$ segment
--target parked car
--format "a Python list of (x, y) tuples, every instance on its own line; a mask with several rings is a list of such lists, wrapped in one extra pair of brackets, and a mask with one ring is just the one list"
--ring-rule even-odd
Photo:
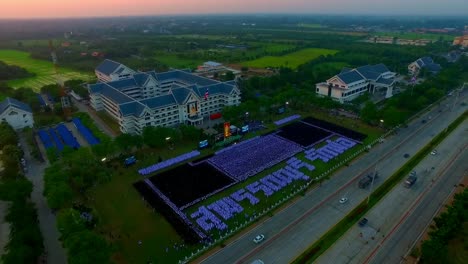
[(259, 234), (261, 235), (257, 235), (254, 239), (253, 242), (257, 244), (263, 241), (265, 237), (263, 234)]
[(431, 153), (431, 155), (436, 155), (437, 154), (437, 150), (434, 149)]
[(366, 225), (368, 221), (368, 219), (366, 218), (364, 218), (362, 219), (358, 222), (358, 224), (361, 228), (362, 227)]

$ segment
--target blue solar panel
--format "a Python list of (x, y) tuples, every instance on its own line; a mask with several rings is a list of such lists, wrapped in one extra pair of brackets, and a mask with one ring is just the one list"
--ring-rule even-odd
[(60, 136), (62, 138), (66, 145), (67, 145), (75, 149), (79, 148), (80, 146), (76, 139), (73, 135), (66, 127), (64, 124), (59, 124), (56, 129)]
[(80, 132), (90, 145), (95, 145), (99, 143), (99, 141), (92, 133), (89, 129), (82, 124), (79, 118), (73, 118), (73, 122), (78, 131)]
[(55, 144), (55, 145), (59, 151), (62, 151), (64, 147), (63, 143), (61, 141), (56, 133), (54, 129), (50, 128), (49, 130), (49, 134), (50, 134)]
[(53, 143), (51, 139), (49, 134), (45, 131), (43, 130), (39, 130), (38, 133), (40, 139), (44, 145), (45, 148), (48, 149), (52, 147), (53, 147)]

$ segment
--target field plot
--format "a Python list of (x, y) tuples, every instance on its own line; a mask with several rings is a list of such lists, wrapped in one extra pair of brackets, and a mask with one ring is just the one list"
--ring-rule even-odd
[[(56, 78), (52, 62), (34, 59), (30, 57), (29, 53), (20, 51), (10, 50), (0, 50), (0, 61), (4, 61), (5, 63), (20, 66), (35, 74), (37, 76), (8, 81), (8, 85), (14, 88), (25, 87), (31, 88), (37, 92), (42, 86), (56, 83)], [(65, 81), (71, 79), (81, 79), (88, 80), (93, 77), (92, 74), (83, 73), (64, 68), (61, 68), (60, 71), (62, 80)]]
[(200, 59), (196, 59), (184, 58), (176, 54), (159, 53), (154, 56), (155, 59), (164, 64), (174, 68), (178, 68), (182, 69), (187, 68), (195, 68), (199, 65), (204, 61)]
[(311, 48), (306, 49), (291, 53), (281, 56), (267, 56), (257, 59), (240, 63), (245, 66), (257, 68), (278, 67), (287, 67), (295, 69), (300, 65), (304, 64), (322, 55), (333, 55), (337, 53), (337, 50)]
[(418, 39), (426, 39), (433, 40), (435, 41), (440, 39), (441, 38), (446, 41), (452, 41), (454, 37), (453, 35), (443, 34), (424, 33), (408, 32), (375, 32), (377, 33), (372, 33), (378, 36), (395, 37), (402, 39), (409, 39), (413, 40)]

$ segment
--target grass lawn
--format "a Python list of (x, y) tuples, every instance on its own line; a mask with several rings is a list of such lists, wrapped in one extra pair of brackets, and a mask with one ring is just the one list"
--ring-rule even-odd
[[(183, 249), (175, 250), (173, 246), (177, 244), (181, 245), (183, 241), (165, 218), (143, 202), (138, 192), (131, 185), (142, 178), (136, 171), (140, 168), (155, 163), (160, 155), (165, 159), (191, 151), (195, 146), (191, 144), (181, 144), (180, 148), (174, 150), (162, 149), (153, 151), (149, 153), (142, 153), (136, 156), (139, 160), (137, 164), (129, 168), (124, 168), (119, 160), (112, 164), (114, 171), (113, 177), (110, 181), (95, 188), (90, 195), (93, 201), (92, 207), (98, 212), (99, 222), (97, 231), (103, 233), (111, 241), (117, 252), (113, 258), (117, 263), (145, 263), (149, 260), (155, 263), (176, 263), (180, 258), (181, 254), (185, 257), (192, 249), (189, 245)], [(167, 254), (165, 248), (169, 248)], [(140, 239), (142, 244), (138, 245)]]
[[(35, 74), (37, 76), (8, 81), (8, 85), (14, 88), (25, 87), (29, 87), (38, 92), (42, 86), (56, 83), (56, 77), (54, 67), (52, 62), (41, 60), (31, 58), (29, 53), (20, 51), (10, 50), (0, 50), (0, 61), (4, 61), (5, 63), (20, 66)], [(83, 73), (64, 68), (60, 68), (60, 72), (62, 80), (77, 79), (82, 79), (87, 80), (94, 77), (91, 73)]]
[(182, 58), (176, 54), (158, 53), (157, 53), (154, 58), (160, 62), (169, 66), (169, 67), (182, 69), (189, 68), (197, 68), (197, 66), (203, 63), (203, 60), (199, 59), (194, 59)]
[(249, 42), (249, 46), (250, 45), (253, 47), (258, 47), (265, 52), (270, 53), (279, 53), (288, 50), (292, 49), (296, 46), (294, 45), (277, 43), (273, 43), (255, 42)]
[(393, 37), (397, 37), (401, 39), (413, 39), (411, 40), (418, 39), (422, 39), (439, 40), (442, 36), (442, 39), (448, 41), (452, 41), (454, 37), (454, 36), (446, 34), (425, 33), (405, 32), (377, 32), (372, 34), (379, 36)]
[(117, 121), (104, 111), (98, 111), (97, 114), (105, 124), (117, 134), (121, 134), (120, 127), (120, 126)]
[(332, 55), (338, 52), (337, 50), (324, 49), (312, 48), (308, 48), (281, 56), (267, 56), (257, 59), (240, 63), (244, 66), (257, 68), (278, 67), (287, 67), (295, 69), (299, 66), (312, 60), (322, 55)]

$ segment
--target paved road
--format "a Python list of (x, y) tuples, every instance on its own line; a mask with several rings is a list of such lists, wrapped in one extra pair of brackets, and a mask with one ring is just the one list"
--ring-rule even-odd
[[(361, 201), (366, 197), (368, 191), (358, 189), (356, 181), (364, 175), (374, 170), (376, 163), (381, 176), (376, 182), (376, 186), (380, 185), (385, 179), (400, 167), (408, 159), (402, 158), (405, 153), (412, 155), (429, 142), (435, 135), (443, 130), (467, 108), (458, 104), (453, 111), (449, 111), (447, 105), (456, 97), (451, 97), (441, 104), (442, 106), (435, 106), (432, 111), (415, 120), (406, 128), (400, 129), (397, 135), (390, 137), (383, 143), (373, 148), (371, 152), (363, 156), (348, 167), (337, 172), (330, 180), (323, 183), (321, 187), (317, 187), (291, 205), (243, 235), (236, 238), (225, 247), (206, 259), (198, 260), (204, 263), (248, 263), (256, 259), (261, 259), (268, 263), (288, 263), (318, 239)], [(254, 245), (252, 239), (259, 233), (266, 235), (266, 239), (261, 245)], [(350, 199), (347, 204), (341, 205), (337, 202), (342, 196), (346, 196)], [(422, 119), (428, 121), (422, 124)]]
[(428, 223), (441, 204), (461, 179), (468, 168), (465, 162), (468, 158), (466, 131), (468, 127), (468, 122), (465, 122), (437, 147), (438, 155), (429, 155), (415, 167), (419, 179), (410, 189), (405, 188), (402, 184), (398, 185), (365, 216), (370, 220), (368, 224), (362, 228), (356, 225), (352, 228), (324, 254), (315, 263), (370, 263), (398, 263)]
[[(8, 242), (9, 236), (9, 232), (10, 228), (9, 227), (9, 223), (4, 221), (7, 211), (9, 205), (8, 202), (2, 201), (0, 199), (0, 257), (4, 252), (4, 248)], [(0, 262), (1, 264), (1, 259)]]
[(33, 183), (33, 190), (31, 197), (37, 208), (40, 227), (44, 240), (45, 251), (47, 252), (47, 263), (52, 264), (63, 264), (67, 263), (66, 255), (61, 243), (58, 239), (60, 235), (56, 226), (56, 218), (49, 208), (43, 195), (44, 185), (43, 177), (45, 168), (47, 167), (47, 163), (41, 163), (33, 158), (30, 154), (30, 148), (25, 139), (24, 135), (20, 135), (20, 142), (25, 153), (25, 158), (28, 168), (28, 173), (26, 173), (26, 177)]

